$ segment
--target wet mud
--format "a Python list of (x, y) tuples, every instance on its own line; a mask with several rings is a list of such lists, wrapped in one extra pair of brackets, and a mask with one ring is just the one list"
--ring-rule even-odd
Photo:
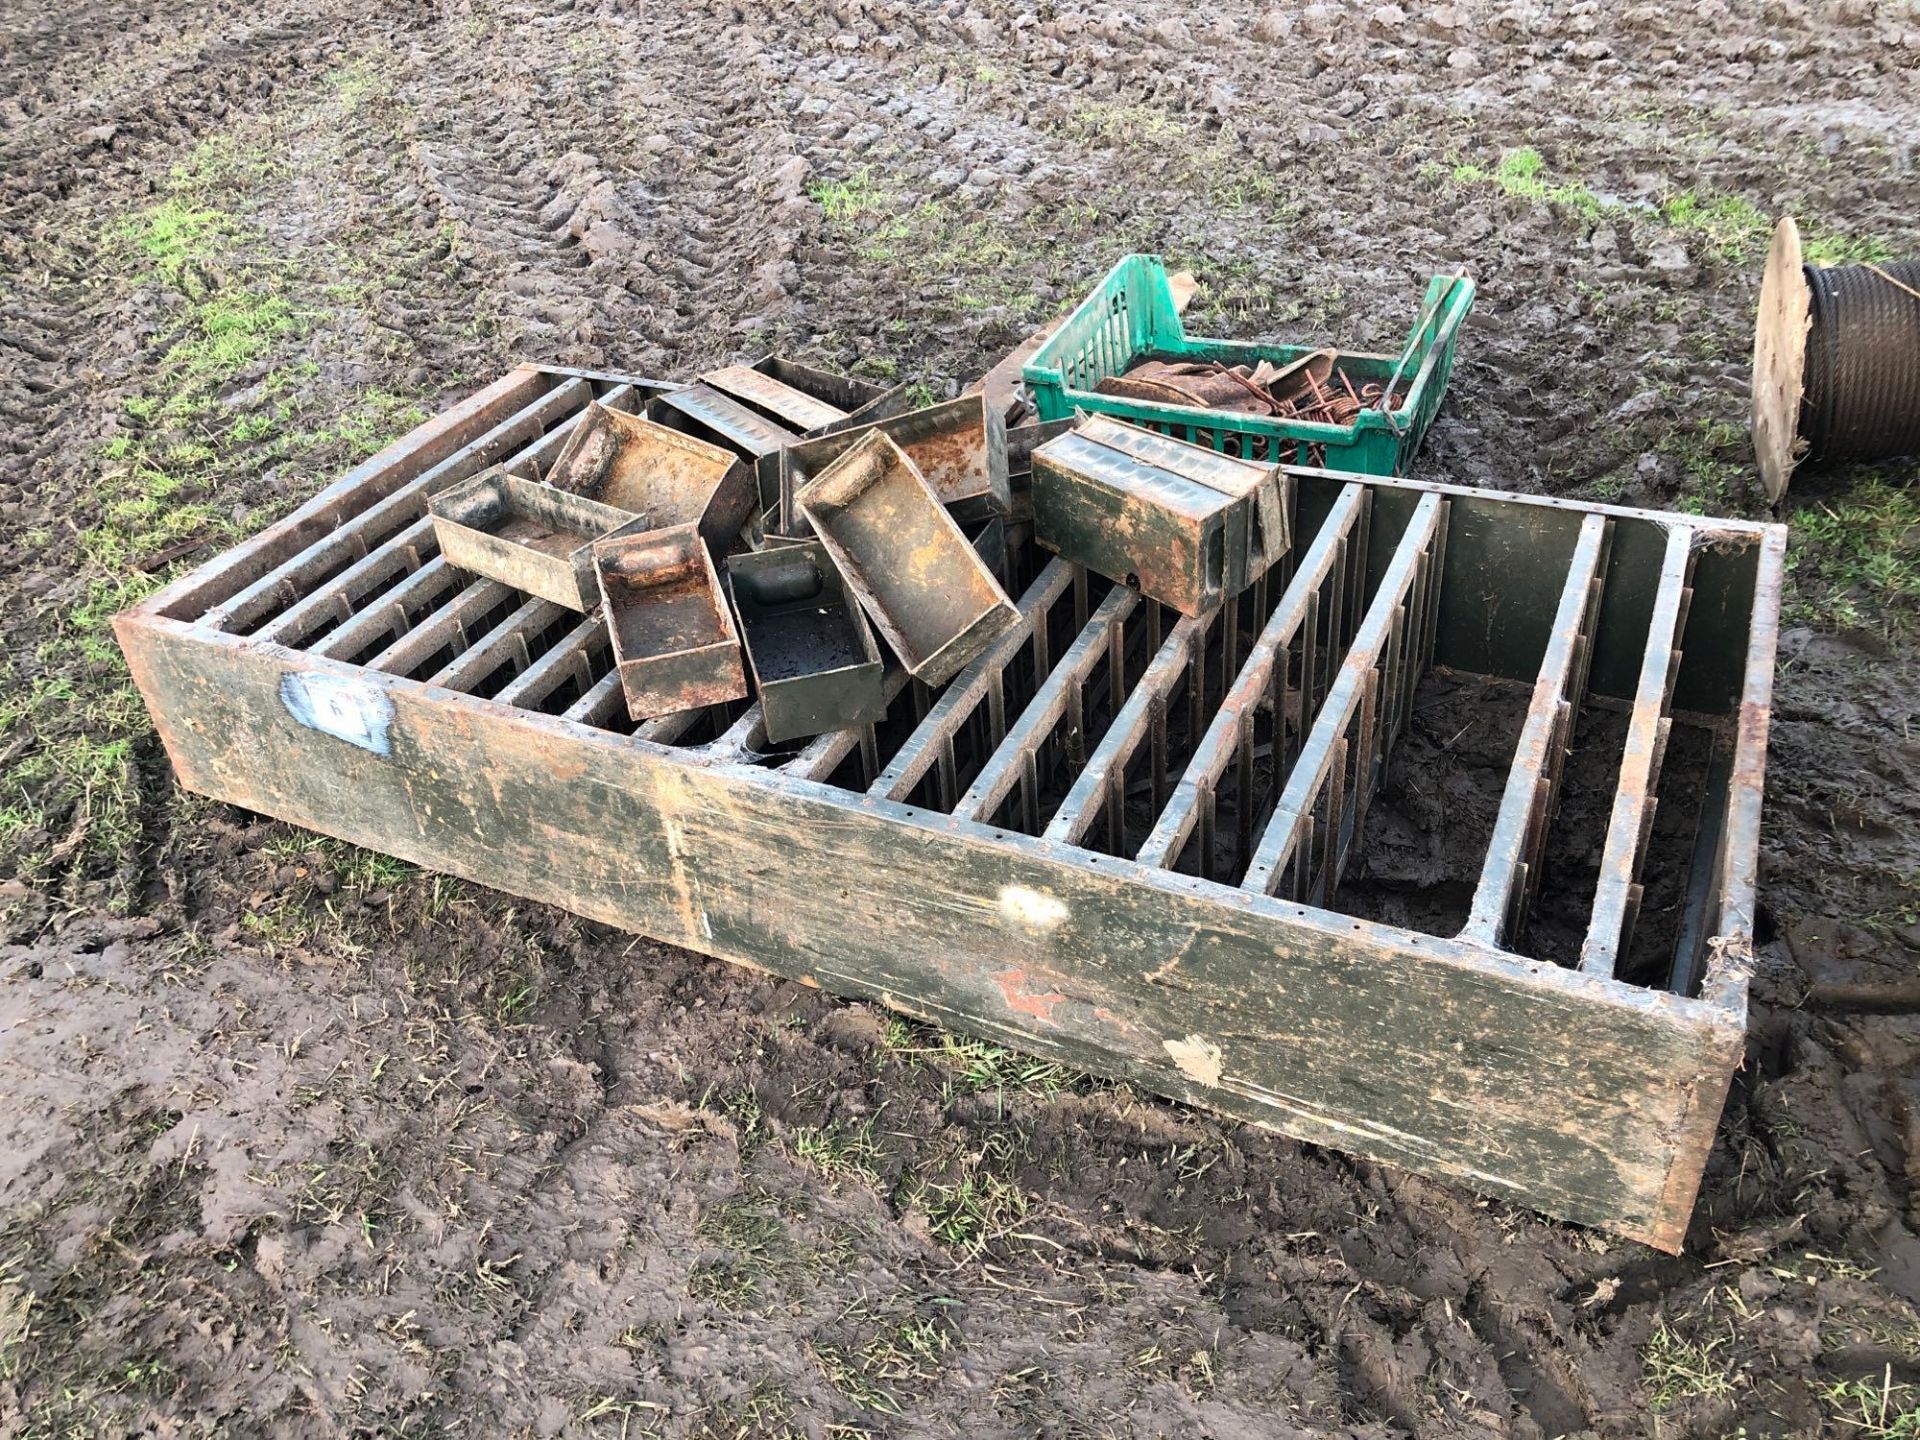
[[(1911, 531), (1826, 526), (1864, 493), (1812, 476), (1788, 500), (1797, 554), (1774, 722), (1751, 1037), (1681, 1258), (1075, 1075), (374, 856), (181, 793), (124, 680), (103, 615), (299, 501), (383, 442), (521, 358), (670, 375), (773, 351), (953, 394), (1131, 250), (1159, 251), (1203, 276), (1196, 331), (1392, 351), (1414, 321), (1424, 278), (1468, 264), (1483, 289), (1419, 473), (1464, 484), (1762, 515), (1740, 438), (1759, 216), (1791, 208), (1810, 232), (1915, 253), (1918, 22), (1900, 5), (1099, 5), (367, 4), (362, 0), (40, 6), (0, 2), (0, 587), (10, 620), (0, 706), (0, 1433), (24, 1435), (1810, 1436), (1920, 1406), (1920, 1019), (1806, 1003), (1814, 985), (1902, 983), (1920, 961), (1920, 750)], [(1494, 806), (1440, 711), (1419, 714), (1372, 822), (1386, 840), (1353, 879), (1370, 912), (1423, 924), (1457, 913), (1466, 876), (1413, 825), (1434, 784), (1476, 825)], [(1576, 837), (1548, 862), (1573, 890), (1593, 855)], [(1892, 515), (1912, 466), (1879, 472)], [(1530, 943), (1563, 946), (1548, 908)]]

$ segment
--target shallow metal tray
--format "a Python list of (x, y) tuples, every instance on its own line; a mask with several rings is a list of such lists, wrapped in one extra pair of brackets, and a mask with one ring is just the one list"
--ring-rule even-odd
[(632, 717), (640, 720), (742, 698), (747, 694), (739, 634), (709, 551), (696, 525), (688, 524), (605, 540), (593, 546), (593, 560), (611, 639), (613, 660)]
[(437, 494), (429, 503), (436, 539), (449, 564), (584, 613), (599, 603), (592, 557), (592, 543), (602, 538), (639, 532), (653, 523), (647, 514), (564, 491), (495, 468)]
[(904, 452), (884, 434), (870, 430), (812, 479), (795, 499), (798, 508), (909, 674), (929, 685), (946, 682), (1018, 618), (999, 582)]

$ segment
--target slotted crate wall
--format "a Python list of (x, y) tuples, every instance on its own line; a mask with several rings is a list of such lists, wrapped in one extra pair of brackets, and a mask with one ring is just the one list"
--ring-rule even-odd
[[(1308, 470), (1296, 471), (1295, 554), (1213, 614), (1187, 619), (1026, 545), (1008, 556), (1019, 623), (937, 691), (890, 673), (886, 716), (871, 726), (772, 747), (747, 702), (631, 723), (601, 623), (449, 568), (435, 549), (427, 497), (494, 462), (530, 475), (552, 460), (588, 398), (632, 410), (666, 388), (661, 382), (525, 366), (376, 456), (299, 511), (118, 618), (121, 642), (183, 784), (216, 797), (656, 937), (858, 995), (1332, 1146), (1415, 1168), (1676, 1249), (1744, 1031), (1759, 804), (1784, 532), (1771, 528)], [(1369, 830), (1428, 685), (1457, 677), (1510, 691), (1511, 764), (1498, 769), (1453, 927), (1431, 934), (1362, 915)], [(1570, 747), (1610, 797), (1575, 925), (1561, 884), (1551, 919), (1528, 936), (1568, 828), (1562, 772)], [(1685, 863), (1686, 885), (1627, 969), (1651, 849)], [(1661, 800), (1676, 728), (1707, 772), (1680, 809)]]

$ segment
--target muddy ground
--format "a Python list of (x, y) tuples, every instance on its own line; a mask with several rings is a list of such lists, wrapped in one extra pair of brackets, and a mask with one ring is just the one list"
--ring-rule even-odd
[(1791, 209), (1828, 259), (1919, 254), (1920, 13), (1901, 3), (1308, 5), (577, 4), (183, 0), (166, 8), (3, 1), (0, 16), (0, 594), (8, 624), (0, 718), (0, 1433), (25, 1436), (1038, 1435), (1910, 1436), (1920, 1432), (1920, 1028), (1911, 1015), (1834, 1012), (1805, 1003), (1814, 982), (1907, 979), (1920, 958), (1920, 517), (1909, 464), (1800, 484), (1774, 734), (1752, 1036), (1682, 1259), (1062, 1072), (400, 865), (178, 792), (104, 627), (111, 611), (289, 507), (353, 461), (522, 357), (674, 375), (769, 348), (947, 393), (1134, 249), (1162, 251), (1205, 278), (1194, 319), (1211, 331), (1390, 348), (1411, 323), (1424, 276), (1466, 263), (1484, 287), (1422, 473), (1465, 483), (1760, 516), (1742, 442), (1746, 333), (1768, 217)]

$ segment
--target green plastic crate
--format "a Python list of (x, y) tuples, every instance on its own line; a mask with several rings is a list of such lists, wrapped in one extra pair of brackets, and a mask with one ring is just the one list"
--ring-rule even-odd
[(1399, 356), (1341, 351), (1340, 366), (1357, 387), (1369, 382), (1386, 383), (1399, 366), (1395, 393), (1406, 397), (1397, 411), (1363, 410), (1351, 425), (1339, 426), (1132, 399), (1097, 393), (1094, 386), (1142, 358), (1217, 360), (1227, 364), (1288, 363), (1323, 347), (1272, 346), (1188, 336), (1174, 305), (1165, 267), (1156, 255), (1126, 255), (1023, 367), (1023, 378), (1042, 421), (1068, 419), (1077, 411), (1101, 412), (1229, 454), (1380, 475), (1402, 475), (1422, 442), (1448, 384), (1460, 327), (1473, 301), (1476, 286), (1464, 276), (1435, 276), (1429, 282), (1415, 333)]

